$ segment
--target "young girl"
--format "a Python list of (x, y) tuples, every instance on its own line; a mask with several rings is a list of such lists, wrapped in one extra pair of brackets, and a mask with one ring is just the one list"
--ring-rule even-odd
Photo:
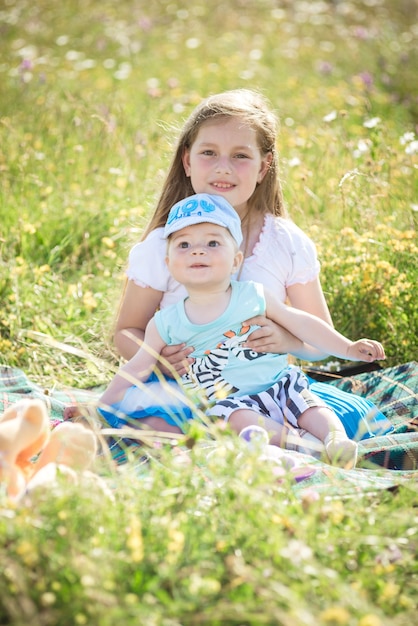
[[(298, 367), (285, 365), (279, 354), (253, 351), (247, 347), (246, 339), (255, 328), (242, 323), (242, 317), (265, 313), (273, 320), (330, 354), (353, 360), (372, 361), (386, 357), (379, 342), (363, 339), (352, 343), (320, 319), (299, 310), (288, 307), (259, 283), (230, 280), (241, 266), (243, 254), (239, 247), (242, 242), (241, 222), (237, 213), (221, 195), (196, 194), (176, 203), (170, 211), (163, 235), (168, 239), (166, 262), (171, 274), (187, 291), (187, 298), (157, 312), (147, 325), (143, 346), (118, 372), (101, 399), (101, 411), (110, 422), (124, 415), (131, 424), (143, 416), (144, 409), (166, 393), (168, 407), (178, 404), (176, 414), (172, 418), (172, 424), (182, 427), (181, 409), (185, 407), (185, 390), (193, 393), (195, 403), (200, 397), (203, 408), (209, 416), (226, 419), (238, 434), (246, 427), (261, 425), (270, 433), (270, 443), (284, 447), (289, 440), (288, 434), (295, 428), (303, 428), (323, 442), (327, 459), (332, 463), (353, 468), (357, 457), (357, 444), (348, 438), (342, 424), (333, 411), (311, 392), (307, 379)], [(181, 388), (168, 388), (165, 383), (147, 383), (151, 371), (155, 368), (164, 346), (179, 342), (194, 343), (194, 361), (181, 379)], [(177, 393), (177, 402), (168, 390)]]
[[(165, 263), (166, 245), (163, 235), (163, 228), (172, 205), (193, 193), (209, 193), (221, 195), (230, 202), (241, 218), (243, 237), (241, 248), (245, 260), (234, 279), (259, 281), (280, 300), (320, 318), (332, 326), (332, 322), (319, 279), (319, 265), (314, 244), (285, 214), (278, 173), (277, 136), (277, 121), (263, 97), (253, 91), (239, 89), (212, 96), (204, 100), (192, 113), (184, 125), (154, 214), (141, 242), (131, 250), (127, 273), (128, 279), (116, 322), (114, 341), (121, 355), (128, 360), (137, 352), (139, 340), (143, 339), (146, 325), (157, 310), (175, 302), (185, 296), (185, 289), (171, 275)], [(333, 408), (349, 433), (355, 434), (359, 426), (366, 436), (373, 436), (373, 428), (381, 426), (379, 434), (387, 429), (388, 423), (370, 401), (341, 391), (324, 383), (312, 382), (312, 390)], [(247, 322), (259, 326), (247, 341), (252, 350), (263, 352), (291, 353), (310, 362), (326, 356), (317, 349), (301, 341), (266, 317), (260, 315)], [(193, 346), (180, 345), (164, 347), (162, 355), (180, 375), (184, 374), (192, 359)], [(166, 411), (162, 408), (144, 421), (153, 429), (172, 430), (165, 420)]]

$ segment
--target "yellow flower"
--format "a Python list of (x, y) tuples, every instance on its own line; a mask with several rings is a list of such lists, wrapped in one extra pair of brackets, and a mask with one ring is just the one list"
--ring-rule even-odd
[(31, 542), (23, 540), (17, 545), (16, 551), (21, 557), (23, 562), (26, 566), (31, 567), (35, 565), (38, 561), (38, 556)]
[(390, 601), (395, 599), (399, 595), (400, 589), (398, 585), (390, 581), (389, 581), (384, 586), (380, 595), (380, 599), (383, 601)]
[(141, 523), (139, 518), (133, 517), (131, 520), (129, 528), (127, 529), (128, 535), (127, 542), (127, 546), (131, 552), (131, 557), (134, 562), (141, 562), (144, 556), (144, 552), (142, 532), (142, 528)]
[(115, 244), (113, 240), (109, 237), (104, 237), (102, 238), (102, 242), (106, 247), (110, 248), (114, 248), (115, 246)]
[(91, 311), (97, 307), (97, 302), (92, 292), (88, 291), (84, 294), (83, 299), (83, 303), (87, 310)]
[(323, 622), (328, 623), (334, 625), (339, 625), (344, 626), (349, 623), (350, 615), (347, 610), (343, 607), (337, 606), (333, 606), (335, 607), (330, 607), (321, 613), (320, 617)]
[(381, 622), (380, 618), (373, 614), (369, 614), (364, 616), (359, 620), (358, 625), (359, 626), (382, 626), (382, 622)]

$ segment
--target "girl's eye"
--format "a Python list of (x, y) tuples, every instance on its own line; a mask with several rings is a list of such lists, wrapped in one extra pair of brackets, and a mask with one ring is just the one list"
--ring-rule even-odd
[(235, 158), (240, 159), (245, 159), (249, 158), (247, 154), (241, 153), (235, 155)]
[(202, 155), (207, 156), (212, 156), (214, 155), (214, 151), (212, 150), (207, 149), (202, 151)]
[(189, 243), (187, 241), (183, 241), (179, 243), (179, 248), (186, 249), (189, 247)]
[(211, 247), (217, 247), (219, 244), (219, 242), (215, 240), (212, 240), (208, 242), (208, 246)]

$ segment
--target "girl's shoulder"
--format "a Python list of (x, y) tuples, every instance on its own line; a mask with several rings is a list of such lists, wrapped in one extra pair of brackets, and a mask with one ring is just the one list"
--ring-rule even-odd
[(157, 251), (157, 255), (160, 250), (165, 250), (166, 246), (166, 241), (164, 237), (164, 228), (157, 228), (149, 233), (145, 239), (134, 244), (129, 253), (129, 259), (130, 263), (134, 262), (137, 260), (142, 260), (146, 257), (153, 251)]
[(293, 238), (309, 239), (308, 235), (293, 221), (287, 217), (274, 216), (273, 214), (266, 214), (265, 216), (263, 232), (271, 236), (277, 236)]
[(126, 271), (127, 277), (140, 286), (151, 286), (162, 291), (166, 290), (169, 273), (165, 263), (165, 259), (166, 241), (163, 235), (163, 228), (159, 228), (150, 232), (145, 239), (135, 244), (131, 249), (129, 253), (128, 267)]
[(313, 242), (307, 234), (289, 218), (281, 217), (266, 213), (263, 227), (259, 239), (253, 251), (254, 255), (277, 254), (278, 247), (283, 252), (292, 255), (302, 249), (308, 249), (314, 252), (315, 246)]

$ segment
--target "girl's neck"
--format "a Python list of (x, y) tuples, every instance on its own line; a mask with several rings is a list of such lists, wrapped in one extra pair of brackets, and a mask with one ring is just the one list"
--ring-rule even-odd
[(243, 236), (243, 241), (241, 246), (241, 250), (246, 258), (252, 255), (254, 247), (259, 240), (264, 223), (264, 214), (255, 211), (251, 212), (247, 211), (245, 215), (241, 217), (241, 225)]
[(228, 307), (230, 302), (232, 289), (230, 284), (221, 288), (215, 288), (209, 291), (192, 290), (188, 290), (188, 296), (185, 301), (184, 305), (186, 315), (191, 323), (200, 325), (209, 323), (220, 317), (224, 313)]

